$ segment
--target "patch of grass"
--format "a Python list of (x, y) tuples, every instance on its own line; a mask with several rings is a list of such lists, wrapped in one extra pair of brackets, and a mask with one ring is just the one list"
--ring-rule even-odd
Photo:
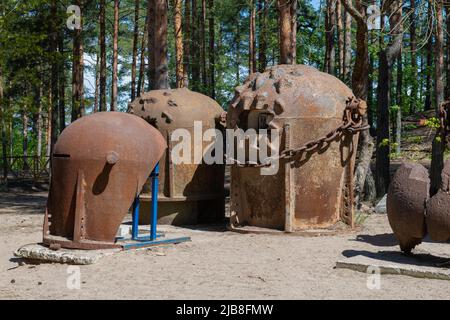
[(358, 225), (363, 225), (369, 216), (369, 214), (361, 212), (356, 212), (355, 217), (355, 224)]

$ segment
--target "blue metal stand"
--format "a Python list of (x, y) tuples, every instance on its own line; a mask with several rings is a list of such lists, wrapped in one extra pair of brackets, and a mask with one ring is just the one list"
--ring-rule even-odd
[(132, 222), (132, 229), (131, 242), (124, 243), (122, 246), (124, 250), (168, 244), (173, 244), (192, 240), (188, 237), (183, 237), (179, 238), (158, 240), (158, 238), (165, 237), (164, 234), (157, 233), (158, 200), (159, 169), (159, 162), (155, 167), (150, 176), (151, 178), (152, 193), (150, 224), (150, 235), (139, 237), (139, 222), (140, 200), (138, 195), (133, 203)]

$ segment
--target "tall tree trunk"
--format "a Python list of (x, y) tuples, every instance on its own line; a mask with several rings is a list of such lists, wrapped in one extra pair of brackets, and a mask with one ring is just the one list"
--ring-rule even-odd
[(391, 87), (392, 67), (393, 63), (401, 53), (403, 36), (402, 23), (401, 21), (402, 17), (401, 0), (393, 0), (388, 9), (391, 39), (387, 47), (380, 52), (380, 58), (378, 96), (377, 125), (377, 148), (376, 171), (376, 186), (378, 196), (383, 196), (387, 191), (390, 181), (390, 161), (389, 157), (390, 153), (390, 144), (389, 123), (390, 125), (389, 109), (391, 105), (391, 97), (390, 95)]
[(38, 107), (36, 125), (37, 144), (36, 149), (36, 154), (39, 159), (42, 155), (42, 130), (43, 124), (42, 113), (43, 107), (42, 109), (43, 85), (42, 79), (39, 84), (38, 93), (37, 103)]
[(176, 74), (176, 88), (180, 88), (184, 87), (184, 79), (185, 75), (184, 71), (183, 50), (183, 45), (182, 22), (182, 0), (174, 0), (174, 30), (175, 36)]
[(340, 79), (343, 79), (344, 71), (344, 37), (342, 15), (342, 7), (341, 0), (336, 0), (336, 22), (338, 37), (338, 58), (339, 72), (338, 72)]
[[(355, 64), (352, 75), (352, 86), (353, 92), (357, 98), (367, 100), (369, 80), (367, 76), (369, 72), (368, 30), (367, 25), (366, 7), (361, 0), (355, 0), (355, 7), (347, 0), (342, 0), (348, 15), (350, 14), (355, 20), (357, 27), (356, 38), (357, 46)], [(357, 204), (361, 201), (362, 195), (364, 191), (364, 187), (369, 170), (370, 162), (372, 158), (374, 146), (373, 140), (368, 130), (360, 133), (358, 153), (358, 160), (355, 173), (355, 178), (356, 182), (355, 187)], [(345, 65), (346, 69), (344, 72), (347, 76), (349, 73), (349, 66), (351, 59), (351, 18), (346, 17), (346, 50)], [(364, 124), (369, 123), (367, 114), (364, 118)]]
[[(431, 76), (432, 62), (433, 40), (433, 34), (431, 34), (427, 42), (426, 49), (426, 67), (425, 71), (426, 71), (425, 99), (425, 103), (424, 110), (426, 111), (431, 110), (432, 101), (431, 94)], [(433, 25), (433, 19), (430, 17), (433, 17), (432, 10), (432, 6), (429, 2), (427, 13), (428, 13), (428, 30), (432, 31)]]
[(113, 38), (113, 51), (112, 74), (112, 81), (111, 98), (111, 102), (110, 111), (116, 111), (118, 103), (117, 101), (118, 97), (118, 45), (119, 23), (119, 0), (114, 0), (114, 15)]
[(280, 35), (280, 64), (294, 64), (294, 55), (293, 53), (291, 33), (292, 31), (292, 24), (291, 9), (290, 0), (278, 0), (279, 23)]
[(156, 34), (155, 24), (153, 20), (156, 14), (155, 11), (155, 0), (148, 0), (147, 13), (147, 44), (148, 66), (147, 71), (148, 85), (148, 89), (151, 90), (155, 88), (154, 80), (155, 72), (155, 51), (157, 47), (155, 44), (155, 32)]
[(256, 8), (253, 0), (250, 0), (249, 3), (249, 36), (249, 73), (253, 73), (256, 72), (256, 53), (255, 32)]
[(25, 171), (29, 170), (28, 159), (28, 144), (29, 140), (28, 135), (28, 125), (29, 121), (28, 114), (28, 108), (26, 104), (24, 104), (22, 111), (22, 146), (23, 164), (22, 169)]
[(326, 39), (324, 71), (330, 74), (334, 74), (335, 60), (335, 5), (334, 7), (335, 0), (327, 0), (326, 10), (325, 29), (325, 34), (326, 32), (325, 39)]
[(267, 47), (267, 22), (268, 4), (268, 0), (259, 0), (259, 45), (258, 50), (259, 48), (258, 56), (259, 66), (258, 68), (259, 72), (264, 72), (267, 66), (267, 59), (266, 55)]
[[(352, 17), (350, 13), (349, 14), (347, 10), (345, 10), (345, 20), (344, 18), (345, 25), (344, 48), (344, 61), (343, 74), (343, 78), (345, 82), (349, 82), (350, 78), (351, 65), (352, 49), (352, 40), (351, 42), (352, 36), (351, 28), (352, 24)], [(343, 1), (345, 0), (340, 0)]]
[[(50, 91), (52, 99), (49, 103), (51, 110), (51, 120), (50, 143), (50, 149), (52, 153), (53, 147), (56, 142), (58, 135), (58, 111), (59, 89), (58, 84), (60, 81), (58, 72), (60, 67), (59, 58), (60, 58), (57, 51), (58, 45), (58, 36), (59, 32), (57, 24), (58, 19), (57, 18), (58, 15), (57, 2), (53, 0), (51, 4), (51, 13), (52, 19), (51, 24), (50, 39), (50, 48), (52, 55), (51, 72), (50, 87)], [(74, 30), (74, 61), (75, 59), (75, 37), (77, 36), (76, 31), (78, 30)], [(26, 111), (24, 111), (24, 124), (28, 123), (28, 119), (26, 115)], [(24, 137), (24, 141), (28, 144), (28, 139)], [(77, 6), (81, 3), (77, 2)]]
[(189, 85), (190, 63), (191, 54), (190, 53), (191, 45), (190, 40), (191, 42), (191, 0), (184, 0), (185, 2), (185, 8), (184, 31), (184, 36), (185, 34), (184, 41), (184, 84), (187, 88)]
[(236, 16), (235, 22), (236, 26), (235, 39), (235, 70), (236, 84), (234, 85), (239, 86), (240, 84), (240, 44), (241, 40), (240, 35), (240, 19), (239, 14), (240, 16), (240, 12), (238, 9)]
[(66, 82), (66, 78), (64, 52), (64, 39), (63, 32), (60, 32), (58, 37), (59, 47), (59, 51), (60, 57), (62, 61), (59, 64), (58, 71), (59, 75), (58, 84), (59, 88), (58, 103), (58, 111), (54, 113), (59, 115), (59, 131), (61, 132), (65, 129), (66, 125), (65, 123), (66, 119), (66, 113), (65, 109), (66, 105), (65, 96)]
[[(440, 112), (440, 105), (444, 100), (444, 93), (443, 70), (444, 63), (443, 46), (444, 39), (443, 30), (443, 4), (442, 0), (436, 0), (435, 3), (436, 17), (435, 21), (436, 25), (435, 32), (435, 96), (435, 105), (436, 117), (439, 118)], [(441, 176), (444, 164), (445, 137), (437, 134), (433, 142), (432, 151), (432, 158), (430, 174), (431, 182), (431, 195), (436, 194), (441, 186), (442, 182), (442, 178)]]
[[(74, 30), (73, 45), (73, 56), (72, 79), (72, 109), (71, 120), (72, 122), (76, 120), (84, 115), (84, 78), (83, 74), (84, 70), (84, 61), (83, 56), (84, 52), (83, 45), (83, 15), (81, 15), (80, 22), (80, 28)], [(76, 3), (82, 10), (82, 5), (81, 0), (77, 0)], [(55, 104), (57, 98), (53, 97)]]
[(393, 132), (395, 140), (395, 152), (400, 155), (401, 149), (401, 140), (402, 124), (401, 120), (402, 116), (402, 101), (403, 79), (403, 69), (402, 54), (402, 50), (400, 50), (400, 53), (397, 59), (397, 75), (396, 96), (397, 112), (396, 112), (394, 128)]
[(6, 184), (7, 182), (8, 169), (7, 154), (7, 147), (6, 126), (6, 119), (5, 121), (6, 115), (6, 109), (4, 99), (4, 94), (3, 73), (1, 65), (0, 68), (0, 118), (2, 147), (2, 163), (3, 179)]
[[(147, 15), (145, 20), (144, 31), (141, 41), (140, 63), (139, 68), (139, 75), (137, 85), (137, 97), (141, 96), (141, 95), (145, 90), (145, 65), (146, 45), (146, 41), (148, 41), (148, 26), (149, 28), (148, 19), (148, 15)], [(149, 64), (151, 63), (149, 60)], [(150, 55), (149, 58), (150, 60)]]
[(446, 52), (447, 56), (446, 63), (446, 78), (445, 95), (445, 99), (449, 99), (450, 97), (450, 32), (450, 7), (445, 7), (446, 13), (446, 24), (447, 30), (445, 34), (446, 36)]
[(98, 53), (97, 53), (95, 69), (95, 84), (94, 103), (93, 112), (95, 113), (99, 111), (99, 94), (100, 76), (99, 67), (100, 57)]
[(291, 45), (292, 63), (296, 65), (297, 59), (297, 16), (298, 0), (291, 0), (290, 12), (291, 20)]
[(149, 3), (150, 6), (154, 5), (154, 16), (150, 18), (150, 23), (153, 23), (153, 27), (154, 33), (152, 34), (153, 40), (152, 42), (154, 55), (153, 60), (153, 89), (157, 90), (160, 89), (169, 89), (168, 64), (167, 38), (168, 32), (167, 7), (167, 0), (150, 0)]
[(200, 34), (201, 56), (201, 68), (202, 80), (203, 92), (206, 93), (208, 88), (206, 58), (206, 26), (205, 28), (206, 20), (206, 0), (201, 0), (201, 9), (200, 30)]
[(410, 40), (411, 62), (411, 68), (412, 74), (411, 78), (412, 84), (411, 88), (410, 111), (411, 115), (416, 113), (416, 105), (418, 101), (417, 97), (418, 87), (418, 80), (417, 61), (416, 52), (417, 48), (416, 35), (416, 25), (415, 4), (415, 0), (410, 0), (410, 29), (409, 27), (410, 35)]
[(215, 77), (215, 51), (216, 53), (215, 44), (215, 25), (214, 0), (209, 0), (208, 4), (209, 8), (209, 71), (210, 93), (210, 98), (215, 99), (216, 94), (215, 89), (216, 84)]
[(139, 30), (139, 22), (140, 4), (140, 0), (135, 0), (135, 8), (133, 38), (132, 60), (131, 73), (131, 100), (133, 101), (136, 97), (136, 81), (138, 52)]
[[(191, 55), (190, 60), (192, 64), (191, 68), (192, 78), (192, 87), (194, 91), (200, 91), (200, 56), (197, 51), (191, 49)], [(192, 0), (191, 4), (192, 20), (191, 24), (192, 30), (191, 36), (192, 40), (192, 48), (197, 48), (200, 46), (199, 35), (199, 24), (198, 13), (197, 0)]]
[(105, 0), (100, 0), (99, 28), (100, 30), (99, 40), (100, 46), (100, 88), (99, 107), (99, 111), (107, 111), (106, 102), (106, 81), (107, 83), (106, 74), (106, 7)]

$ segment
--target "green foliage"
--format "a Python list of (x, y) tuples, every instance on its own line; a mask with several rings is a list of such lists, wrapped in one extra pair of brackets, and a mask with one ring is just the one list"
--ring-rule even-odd
[(418, 126), (414, 124), (407, 124), (403, 126), (403, 128), (405, 131), (409, 131), (414, 130), (418, 128)]
[(439, 119), (435, 117), (431, 117), (425, 121), (425, 125), (430, 128), (432, 129), (436, 129), (440, 128), (441, 124)]

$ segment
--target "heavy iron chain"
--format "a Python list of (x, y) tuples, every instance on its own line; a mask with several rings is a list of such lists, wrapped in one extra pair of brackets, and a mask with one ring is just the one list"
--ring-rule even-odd
[(346, 107), (344, 111), (343, 120), (342, 124), (333, 130), (317, 139), (309, 141), (297, 148), (283, 150), (278, 156), (265, 158), (263, 163), (246, 162), (246, 164), (235, 159), (228, 158), (230, 163), (239, 167), (251, 167), (256, 168), (269, 167), (275, 161), (284, 160), (288, 162), (294, 161), (304, 153), (313, 153), (321, 150), (328, 146), (333, 141), (342, 135), (349, 134), (353, 135), (370, 128), (370, 125), (363, 125), (363, 116), (366, 112), (367, 107), (364, 101), (357, 99), (354, 97), (349, 97), (346, 102)]

